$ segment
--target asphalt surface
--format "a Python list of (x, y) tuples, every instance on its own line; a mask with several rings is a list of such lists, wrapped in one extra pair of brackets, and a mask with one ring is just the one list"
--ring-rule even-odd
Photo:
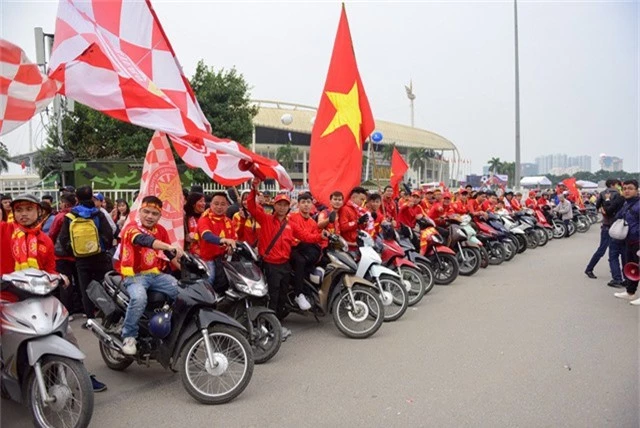
[[(588, 233), (549, 243), (546, 247), (527, 251), (508, 263), (481, 270), (471, 278), (459, 277), (451, 286), (438, 286), (398, 321), (385, 324), (373, 338), (353, 341), (340, 334), (329, 317), (320, 321), (295, 315), (284, 322), (294, 333), (271, 362), (256, 367), (251, 383), (239, 398), (223, 406), (206, 406), (197, 403), (184, 391), (178, 375), (166, 371), (156, 364), (150, 368), (134, 365), (124, 372), (111, 372), (100, 359), (96, 340), (74, 320), (73, 327), (87, 356), (86, 366), (109, 386), (107, 391), (95, 395), (92, 427), (165, 427), (182, 426), (259, 427), (400, 426), (461, 427), (639, 427), (638, 362), (638, 308), (613, 297), (613, 289), (605, 285), (609, 278), (607, 259), (602, 260), (595, 270), (598, 280), (588, 279), (582, 272), (598, 241), (600, 228), (594, 225)], [(31, 423), (27, 410), (2, 399), (2, 427), (23, 427)]]

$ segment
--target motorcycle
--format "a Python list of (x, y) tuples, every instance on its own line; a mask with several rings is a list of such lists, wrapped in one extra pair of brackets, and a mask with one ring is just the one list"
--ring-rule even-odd
[(489, 264), (489, 255), (484, 245), (478, 238), (476, 229), (472, 225), (472, 219), (470, 215), (466, 214), (461, 217), (461, 221), (460, 225), (463, 229), (467, 235), (469, 242), (475, 244), (479, 250), (481, 254), (481, 259), (480, 268), (486, 268)]
[(408, 305), (408, 293), (412, 286), (408, 281), (404, 282), (399, 274), (392, 270), (382, 265), (382, 260), (379, 254), (382, 250), (382, 245), (376, 246), (371, 236), (367, 233), (363, 231), (358, 231), (357, 241), (358, 249), (357, 259), (358, 265), (356, 276), (363, 278), (377, 285), (379, 294), (384, 307), (384, 321), (388, 322), (397, 320), (406, 312)]
[(329, 235), (329, 246), (324, 251), (321, 262), (304, 281), (304, 293), (310, 301), (311, 309), (307, 311), (300, 310), (295, 300), (295, 292), (291, 288), (287, 295), (284, 310), (280, 315), (280, 319), (284, 319), (289, 313), (294, 312), (303, 315), (313, 314), (316, 318), (331, 313), (334, 323), (340, 332), (348, 337), (358, 339), (370, 337), (378, 331), (384, 320), (384, 312), (383, 305), (378, 294), (376, 285), (362, 278), (355, 275), (358, 267), (354, 259), (348, 252), (348, 246), (345, 240), (337, 235)]
[(576, 205), (572, 205), (573, 215), (573, 222), (576, 227), (576, 231), (579, 233), (586, 233), (590, 229), (591, 223), (587, 217), (587, 216), (583, 214), (583, 210), (579, 209)]
[(383, 266), (393, 270), (395, 269), (403, 281), (408, 282), (411, 286), (408, 292), (408, 306), (413, 306), (421, 300), (426, 291), (426, 286), (423, 274), (418, 266), (406, 258), (404, 250), (396, 240), (396, 233), (390, 223), (383, 223), (381, 226), (381, 234), (380, 238), (382, 250), (380, 254)]
[[(181, 258), (181, 277), (178, 284), (179, 295), (170, 307), (164, 294), (152, 291), (147, 293), (147, 306), (139, 322), (137, 354), (133, 356), (124, 355), (120, 335), (129, 301), (129, 297), (121, 275), (113, 271), (106, 274), (102, 284), (92, 281), (87, 292), (100, 311), (101, 322), (87, 320), (86, 326), (99, 340), (99, 349), (104, 362), (111, 370), (123, 371), (134, 362), (149, 367), (151, 359), (157, 361), (165, 368), (179, 372), (183, 386), (194, 399), (205, 404), (220, 404), (230, 401), (242, 393), (251, 380), (254, 364), (252, 349), (245, 336), (247, 331), (238, 321), (217, 310), (215, 294), (208, 280), (209, 270), (205, 263), (195, 256), (187, 254)], [(167, 326), (165, 330), (155, 331), (152, 327), (158, 323)], [(174, 258), (168, 253), (168, 259)]]
[(461, 225), (462, 219), (458, 216), (452, 216), (445, 219), (448, 231), (447, 246), (455, 252), (459, 265), (459, 274), (465, 276), (470, 276), (474, 274), (479, 270), (482, 260), (482, 255), (480, 251), (479, 246), (471, 242), (465, 230)]
[(59, 276), (30, 268), (2, 276), (0, 291), (0, 330), (2, 337), (2, 345), (0, 349), (2, 396), (26, 405), (30, 409), (35, 425), (41, 427), (68, 427), (83, 428), (89, 425), (93, 413), (94, 399), (91, 379), (82, 362), (86, 357), (76, 346), (64, 338), (68, 329), (68, 312), (59, 300), (51, 294), (63, 279)]
[(249, 244), (245, 242), (238, 242), (235, 251), (222, 261), (222, 266), (230, 286), (226, 291), (223, 299), (215, 308), (237, 319), (248, 330), (249, 343), (251, 344), (255, 363), (260, 364), (269, 360), (277, 354), (283, 341), (281, 324), (273, 310), (267, 308), (265, 297), (268, 293), (268, 287), (261, 269), (257, 266), (258, 256)]
[(505, 261), (507, 251), (500, 239), (500, 233), (493, 228), (485, 221), (479, 217), (475, 217), (473, 220), (475, 225), (478, 229), (477, 237), (483, 244), (484, 248), (486, 248), (489, 256), (489, 265), (499, 265)]
[[(396, 241), (404, 252), (405, 257), (419, 268), (425, 285), (425, 294), (429, 293), (432, 290), (435, 283), (433, 271), (429, 259), (419, 253), (416, 248), (410, 237), (401, 236), (398, 231), (394, 231)], [(414, 233), (409, 229), (407, 228), (409, 234), (411, 235)]]

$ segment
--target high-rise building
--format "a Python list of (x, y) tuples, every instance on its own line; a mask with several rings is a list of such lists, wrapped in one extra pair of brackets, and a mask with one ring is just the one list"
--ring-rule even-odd
[(568, 157), (567, 167), (579, 167), (578, 171), (591, 171), (591, 157), (586, 155), (581, 156)]
[(521, 163), (521, 175), (522, 177), (529, 176), (534, 176), (538, 175), (539, 171), (538, 166), (536, 163)]
[(586, 155), (580, 156), (570, 157), (565, 154), (554, 154), (552, 155), (548, 155), (537, 157), (535, 161), (538, 168), (538, 174), (556, 173), (561, 172), (561, 174), (571, 174), (576, 172), (568, 172), (571, 171), (591, 171), (591, 157)]
[(623, 171), (623, 159), (615, 156), (610, 156), (603, 154), (601, 154), (599, 159), (600, 169), (613, 172), (618, 171)]

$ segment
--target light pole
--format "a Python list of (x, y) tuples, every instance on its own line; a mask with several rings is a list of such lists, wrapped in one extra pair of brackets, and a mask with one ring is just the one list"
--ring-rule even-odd
[(414, 101), (416, 97), (414, 93), (413, 94), (412, 84), (412, 80), (410, 80), (410, 82), (409, 86), (405, 86), (406, 93), (408, 98), (410, 101), (411, 124), (411, 127), (414, 127)]
[(520, 108), (519, 85), (519, 62), (518, 39), (518, 25), (517, 4), (517, 0), (514, 0), (514, 25), (515, 47), (515, 159), (514, 187), (519, 189), (520, 183), (521, 168), (520, 147)]

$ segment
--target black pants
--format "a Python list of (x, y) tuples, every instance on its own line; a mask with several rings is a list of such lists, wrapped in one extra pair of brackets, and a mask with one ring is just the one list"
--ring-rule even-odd
[(80, 258), (76, 260), (76, 266), (78, 277), (79, 287), (82, 297), (82, 301), (86, 318), (93, 318), (95, 315), (95, 307), (93, 303), (87, 295), (87, 288), (90, 282), (93, 280), (100, 282), (103, 280), (106, 273), (113, 270), (112, 261), (106, 253), (102, 253), (97, 255), (84, 258)]
[(293, 281), (294, 291), (296, 296), (303, 292), (304, 278), (311, 270), (319, 260), (321, 253), (320, 247), (318, 245), (306, 243), (301, 243), (292, 249), (291, 256), (291, 264), (294, 272)]
[[(625, 256), (623, 260), (624, 264), (632, 262), (638, 264), (639, 260), (637, 253), (639, 249), (639, 242), (629, 243), (625, 243)], [(633, 281), (625, 277), (624, 278), (624, 283), (627, 289), (627, 293), (631, 295), (635, 294), (638, 288), (638, 281)]]
[(273, 310), (277, 313), (281, 311), (284, 306), (286, 300), (286, 296), (290, 282), (291, 276), (291, 267), (289, 263), (277, 264), (272, 264), (264, 262), (263, 266), (265, 273), (266, 279), (269, 289), (269, 308)]
[(75, 262), (71, 260), (56, 260), (56, 271), (68, 277), (70, 282), (68, 287), (59, 286), (55, 291), (59, 293), (58, 297), (71, 315), (78, 313), (84, 313), (84, 309), (82, 301), (82, 296), (79, 287), (79, 282)]

